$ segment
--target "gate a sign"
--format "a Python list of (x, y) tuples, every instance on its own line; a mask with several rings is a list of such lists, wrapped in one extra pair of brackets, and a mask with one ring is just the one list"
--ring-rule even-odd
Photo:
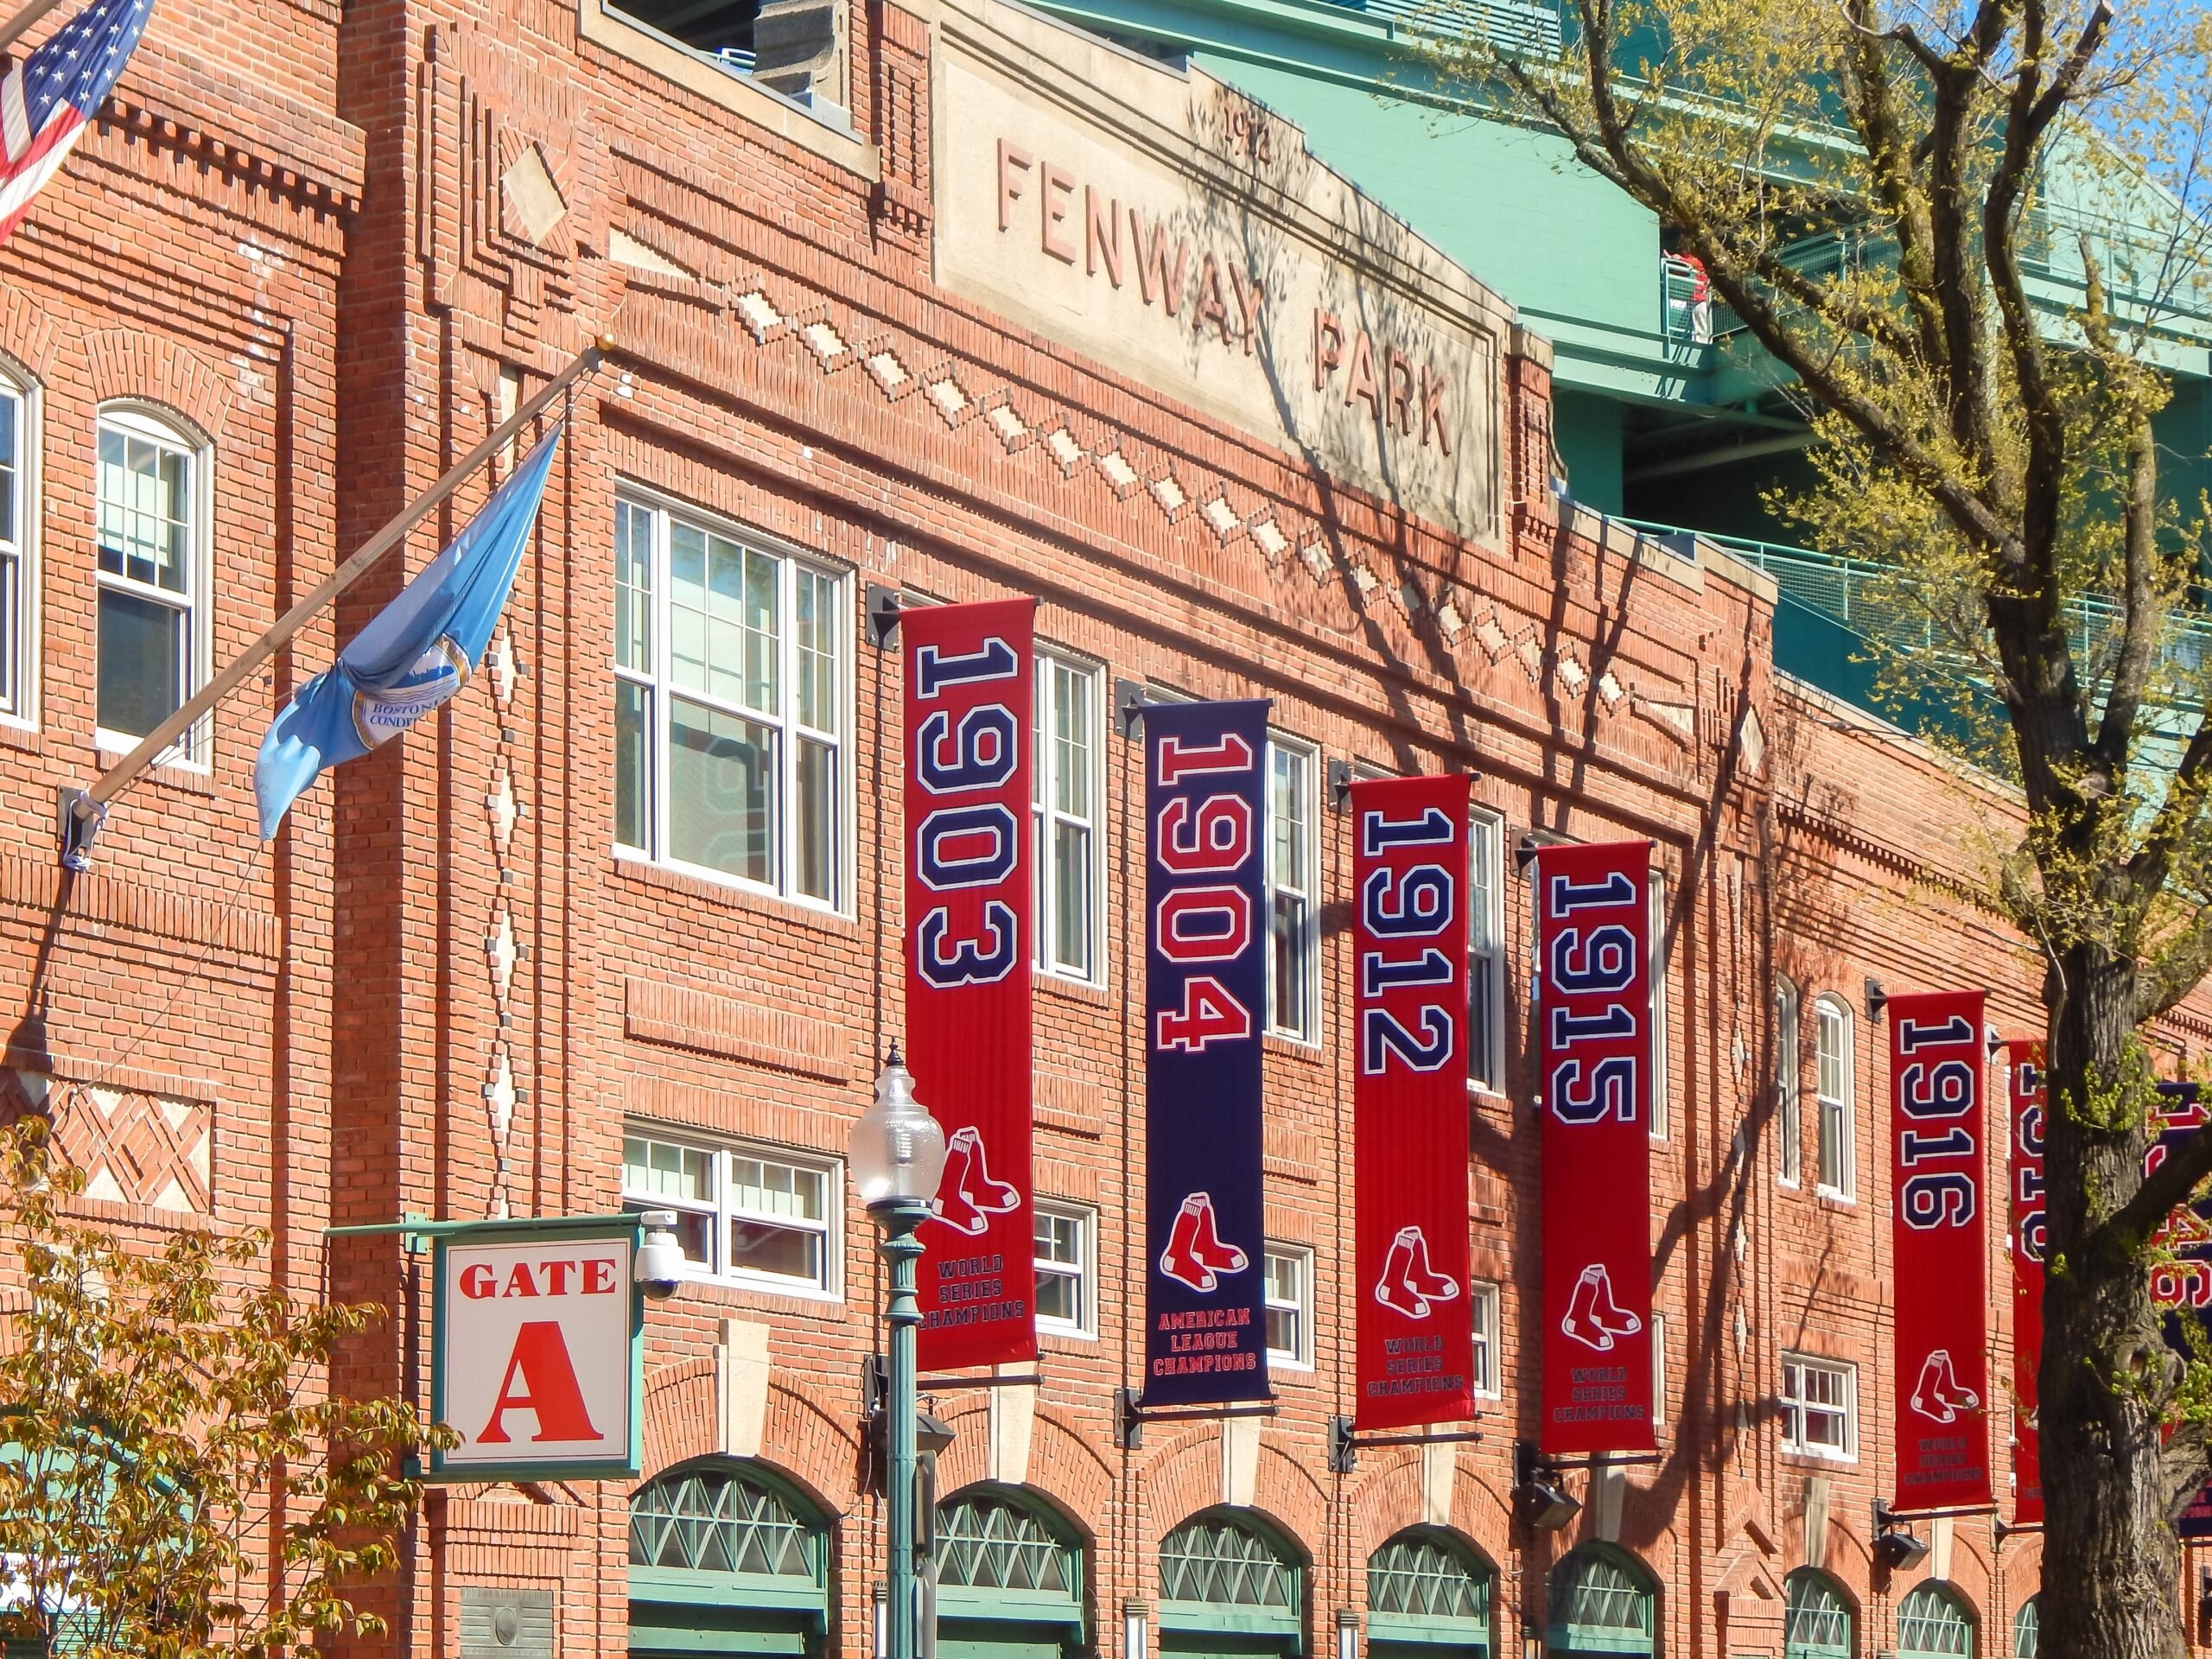
[(625, 1217), (618, 1229), (608, 1223), (559, 1230), (491, 1224), (436, 1240), (434, 1302), (433, 1416), (461, 1436), (457, 1446), (432, 1453), (433, 1478), (508, 1480), (633, 1477), (641, 1471), (642, 1433), (639, 1386), (643, 1308), (632, 1277), (635, 1220)]

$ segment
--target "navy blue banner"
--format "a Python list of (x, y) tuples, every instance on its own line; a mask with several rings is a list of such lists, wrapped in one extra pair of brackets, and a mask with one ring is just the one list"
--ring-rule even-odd
[[(2151, 1272), (2152, 1301), (2164, 1309), (2166, 1343), (2186, 1357), (2196, 1358), (2212, 1333), (2212, 1198), (2199, 1198), (2178, 1206), (2151, 1243), (2163, 1253)], [(2197, 1084), (2163, 1082), (2157, 1086), (2162, 1101), (2156, 1117), (2159, 1134), (2145, 1159), (2145, 1175), (2158, 1167), (2171, 1152), (2196, 1135), (2212, 1117), (2212, 1103), (2202, 1099)], [(2212, 1484), (2203, 1487), (2180, 1516), (2177, 1529), (2182, 1538), (2195, 1541), (2212, 1540)], [(2194, 1340), (2186, 1321), (2197, 1324)]]
[(1262, 1098), (1268, 923), (1265, 885), (1266, 701), (1148, 705), (1145, 712), (1148, 839), (1147, 901), (1147, 1338), (1143, 1402), (1148, 1405), (1205, 1404), (1268, 1398), (1264, 1299)]

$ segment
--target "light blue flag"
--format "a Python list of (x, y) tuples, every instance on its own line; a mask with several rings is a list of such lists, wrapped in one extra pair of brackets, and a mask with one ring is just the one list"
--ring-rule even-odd
[(287, 810), (325, 768), (367, 753), (456, 695), (481, 659), (512, 587), (537, 513), (563, 426), (557, 423), (449, 545), (346, 646), (334, 667), (304, 683), (273, 721), (260, 748), (255, 775), (262, 839), (272, 840)]

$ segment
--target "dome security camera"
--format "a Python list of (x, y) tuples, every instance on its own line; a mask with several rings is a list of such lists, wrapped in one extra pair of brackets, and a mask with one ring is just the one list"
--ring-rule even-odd
[(686, 1274), (686, 1258), (673, 1230), (677, 1218), (672, 1211), (648, 1211), (640, 1216), (646, 1232), (633, 1257), (633, 1278), (648, 1299), (664, 1301), (677, 1294)]

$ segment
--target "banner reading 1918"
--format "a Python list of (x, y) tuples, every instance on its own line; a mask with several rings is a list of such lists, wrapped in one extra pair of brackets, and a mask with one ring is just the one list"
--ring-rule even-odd
[(2046, 1239), (2043, 1141), (2045, 1100), (2042, 1042), (2018, 1039), (2006, 1044), (2011, 1135), (2011, 1250), (2014, 1305), (2014, 1524), (2038, 1524), (2044, 1516), (2040, 1477), (2037, 1376), (2042, 1342), (2042, 1315)]
[(1649, 1117), (1652, 1087), (1648, 887), (1650, 843), (1638, 842), (1541, 848), (1535, 861), (1542, 1122), (1544, 1340), (1541, 1449), (1554, 1454), (1654, 1449)]
[(1354, 839), (1355, 1124), (1357, 1428), (1379, 1429), (1457, 1421), (1472, 1412), (1466, 1080), (1467, 778), (1400, 778), (1351, 785)]
[(1984, 993), (1975, 990), (1897, 996), (1889, 1001), (1891, 1100), (1890, 1134), (1894, 1217), (1897, 1510), (1922, 1510), (1985, 1504), (1991, 1501), (1986, 1274)]
[(1145, 710), (1147, 821), (1147, 1152), (1146, 1405), (1204, 1404), (1268, 1398), (1264, 1304), (1262, 1096), (1268, 926), (1263, 848), (1267, 702), (1150, 704)]
[(1034, 600), (1026, 599), (953, 607), (908, 608), (901, 620), (906, 670), (907, 877), (907, 1061), (918, 1097), (945, 1127), (950, 1149), (932, 1217), (921, 1228), (919, 1362), (931, 1368), (975, 1366), (1035, 1357), (1032, 1199), (1031, 945), (1033, 915), (1029, 821)]

